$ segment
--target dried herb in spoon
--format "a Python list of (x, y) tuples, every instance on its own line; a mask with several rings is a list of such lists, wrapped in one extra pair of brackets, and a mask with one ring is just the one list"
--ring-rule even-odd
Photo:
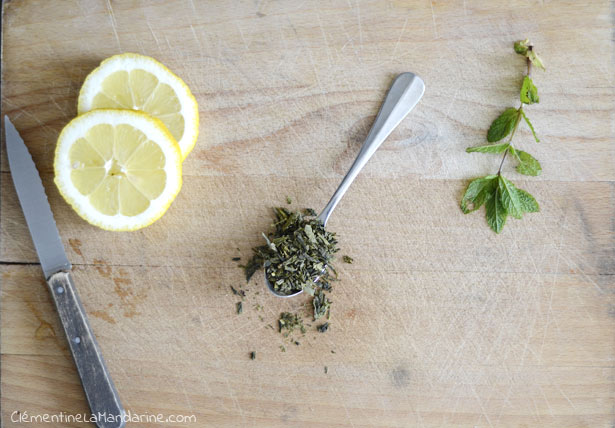
[[(307, 216), (298, 212), (292, 212), (284, 208), (274, 208), (276, 219), (273, 225), (275, 230), (267, 235), (263, 234), (267, 244), (253, 248), (253, 257), (244, 267), (247, 281), (259, 268), (264, 267), (268, 280), (276, 291), (282, 294), (288, 295), (303, 290), (314, 296), (316, 286), (328, 291), (331, 287), (330, 282), (337, 275), (331, 264), (334, 254), (339, 250), (335, 234), (326, 230), (320, 220), (312, 216)], [(307, 211), (312, 214), (313, 210)]]

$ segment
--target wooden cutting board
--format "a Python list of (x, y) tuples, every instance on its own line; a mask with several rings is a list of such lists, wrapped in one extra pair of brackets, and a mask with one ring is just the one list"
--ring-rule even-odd
[[(21, 1), (3, 3), (2, 114), (8, 114), (23, 136), (40, 171), (86, 309), (125, 407), (134, 415), (196, 418), (196, 422), (134, 423), (129, 426), (241, 427), (611, 427), (615, 422), (615, 170), (613, 2), (473, 1), (215, 1)], [(103, 59), (119, 52), (137, 52), (157, 57), (186, 81), (200, 104), (201, 129), (197, 147), (184, 163), (184, 188), (166, 215), (152, 226), (134, 233), (108, 233), (84, 223), (61, 198), (52, 182), (52, 161), (57, 134), (76, 113), (76, 98), (84, 77)], [(281, 310), (301, 310), (307, 299), (277, 300), (266, 292), (260, 277), (248, 285), (243, 314), (235, 314), (236, 296), (229, 290), (246, 282), (233, 257), (245, 259), (271, 221), (270, 208), (292, 198), (291, 208), (322, 207), (355, 157), (392, 78), (403, 70), (416, 72), (428, 86), (423, 100), (370, 161), (332, 217), (329, 228), (339, 234), (343, 253), (354, 257), (354, 264), (338, 264), (341, 281), (334, 286), (331, 330), (321, 335), (312, 325), (297, 347), (272, 329)], [(6, 156), (2, 153), (0, 222), (2, 418), (5, 427), (21, 426), (18, 415), (87, 413), (87, 406), (34, 252), (10, 177)], [(512, 42), (529, 36), (547, 64), (547, 72), (534, 73), (542, 102), (527, 109), (543, 142), (536, 144), (524, 126), (518, 136), (519, 146), (539, 157), (544, 169), (540, 178), (520, 176), (507, 163), (505, 173), (537, 197), (542, 212), (509, 222), (499, 237), (488, 229), (482, 211), (465, 217), (457, 206), (468, 179), (496, 171), (499, 156), (464, 153), (466, 147), (483, 143), (488, 125), (503, 108), (516, 104), (524, 61), (512, 52)], [(55, 426), (90, 426), (80, 422)]]

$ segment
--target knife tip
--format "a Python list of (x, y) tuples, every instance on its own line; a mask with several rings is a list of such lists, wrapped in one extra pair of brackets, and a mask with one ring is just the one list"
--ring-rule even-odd
[(9, 115), (4, 115), (4, 119), (5, 127), (10, 125), (11, 127), (15, 127), (14, 126), (10, 120), (11, 119), (7, 116)]

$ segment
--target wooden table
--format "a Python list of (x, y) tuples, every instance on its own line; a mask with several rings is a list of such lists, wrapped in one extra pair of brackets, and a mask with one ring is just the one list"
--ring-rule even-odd
[[(611, 427), (615, 422), (615, 219), (615, 70), (612, 2), (510, 1), (233, 1), (26, 1), (3, 3), (2, 114), (8, 114), (22, 134), (41, 173), (88, 314), (126, 408), (133, 414), (195, 415), (196, 423), (134, 423), (129, 426), (296, 427)], [(58, 133), (76, 113), (76, 96), (85, 76), (104, 58), (120, 52), (139, 52), (159, 58), (187, 82), (200, 104), (201, 129), (198, 144), (184, 164), (184, 188), (166, 215), (152, 226), (134, 233), (107, 233), (83, 222), (61, 198), (52, 181), (53, 154)], [(423, 100), (367, 165), (329, 223), (355, 264), (338, 264), (341, 281), (335, 285), (330, 331), (320, 335), (312, 326), (296, 347), (271, 328), (281, 311), (301, 310), (307, 299), (279, 300), (266, 293), (261, 278), (249, 285), (242, 316), (235, 313), (237, 298), (229, 289), (245, 282), (233, 256), (245, 260), (272, 218), (269, 208), (292, 197), (292, 208), (322, 207), (353, 160), (394, 74), (415, 71), (428, 86)], [(1, 338), (2, 412), (4, 427), (14, 427), (17, 410), (28, 415), (88, 412), (86, 402), (40, 270), (3, 154), (1, 166)], [(534, 72), (542, 102), (527, 108), (543, 142), (536, 144), (523, 126), (517, 142), (541, 160), (544, 174), (535, 178), (515, 174), (512, 163), (505, 166), (506, 175), (536, 196), (542, 211), (508, 223), (499, 237), (487, 228), (483, 212), (463, 216), (457, 205), (469, 178), (496, 172), (499, 156), (464, 153), (466, 147), (484, 143), (487, 126), (504, 107), (516, 105), (524, 61), (512, 52), (512, 42), (529, 36), (547, 65), (547, 72)]]

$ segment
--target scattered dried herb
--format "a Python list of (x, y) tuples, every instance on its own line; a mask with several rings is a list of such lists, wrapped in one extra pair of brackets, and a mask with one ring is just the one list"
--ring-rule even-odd
[(315, 294), (312, 303), (314, 311), (314, 320), (317, 320), (323, 316), (328, 315), (328, 311), (330, 310), (330, 306), (331, 302), (330, 301), (322, 290), (318, 290)]
[(243, 290), (238, 290), (236, 289), (232, 286), (230, 286), (231, 290), (232, 290), (233, 294), (238, 295), (242, 297), (244, 297), (246, 296), (246, 292)]
[(241, 259), (241, 257), (234, 257), (233, 256), (232, 261), (240, 261)]
[(254, 351), (253, 350), (250, 354), (250, 358), (251, 360), (255, 360), (256, 358), (256, 352)]
[(324, 366), (324, 373), (327, 374), (328, 372), (328, 367), (326, 366)]
[(326, 322), (323, 324), (316, 328), (321, 333), (325, 333), (329, 328), (329, 324), (330, 323)]
[(286, 352), (286, 350), (285, 346), (281, 345), (280, 344), (280, 348), (281, 352)]
[[(502, 168), (508, 153), (517, 160), (516, 170), (521, 174), (532, 176), (540, 175), (542, 169), (538, 160), (528, 153), (517, 149), (511, 144), (522, 119), (526, 122), (536, 142), (540, 142), (534, 128), (525, 112), (523, 106), (540, 102), (537, 90), (530, 76), (533, 65), (545, 70), (543, 63), (534, 50), (528, 39), (514, 43), (514, 52), (525, 57), (527, 68), (521, 87), (519, 108), (508, 108), (493, 121), (487, 133), (487, 141), (492, 144), (468, 148), (466, 152), (493, 153), (503, 154), (497, 174), (478, 178), (470, 182), (461, 200), (461, 208), (464, 214), (472, 212), (485, 205), (487, 223), (497, 233), (501, 232), (509, 215), (515, 218), (520, 219), (524, 213), (533, 213), (539, 211), (539, 205), (532, 195), (516, 186), (502, 175)], [(504, 143), (497, 142), (509, 136)]]
[(240, 300), (240, 302), (237, 302), (236, 307), (237, 314), (242, 314), (243, 310), (243, 304)]
[(253, 248), (253, 257), (244, 268), (248, 282), (256, 270), (264, 267), (267, 277), (275, 290), (282, 294), (288, 295), (304, 290), (313, 296), (316, 288), (330, 289), (330, 281), (335, 278), (335, 271), (331, 264), (334, 255), (338, 250), (335, 234), (327, 231), (320, 220), (315, 217), (305, 216), (298, 212), (292, 212), (284, 208), (275, 208), (276, 219), (274, 225), (275, 231), (267, 235), (263, 234), (267, 244)]
[(317, 215), (316, 211), (314, 209), (310, 208), (305, 208), (303, 211), (303, 213), (305, 216), (316, 217)]
[(285, 331), (284, 336), (286, 337), (296, 329), (300, 329), (301, 333), (305, 333), (306, 330), (301, 319), (297, 314), (293, 314), (289, 312), (282, 312), (278, 321), (279, 331), (281, 334), (284, 329)]
[(344, 255), (342, 258), (343, 262), (348, 264), (352, 264), (354, 260), (350, 256)]
[(292, 200), (288, 195), (286, 198), (287, 205), (288, 203), (289, 205), (292, 204)]

